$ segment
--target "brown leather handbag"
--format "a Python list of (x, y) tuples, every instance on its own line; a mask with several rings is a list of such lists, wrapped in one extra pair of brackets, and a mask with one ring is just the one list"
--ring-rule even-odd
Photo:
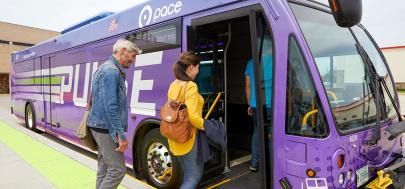
[(165, 103), (161, 109), (160, 114), (161, 121), (160, 124), (160, 131), (163, 136), (169, 139), (178, 143), (184, 143), (192, 138), (192, 127), (188, 120), (188, 116), (187, 108), (185, 104), (185, 98), (187, 83), (184, 88), (183, 97), (183, 101), (177, 101), (181, 91), (175, 100), (169, 100)]

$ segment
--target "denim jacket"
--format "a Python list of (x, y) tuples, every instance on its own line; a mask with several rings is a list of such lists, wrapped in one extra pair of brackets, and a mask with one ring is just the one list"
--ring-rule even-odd
[[(125, 73), (123, 68), (114, 57), (110, 57), (110, 59), (100, 66), (93, 76), (91, 93), (92, 95), (92, 106), (87, 121), (87, 126), (97, 128), (108, 130), (115, 143), (118, 143), (117, 134), (122, 140), (126, 140), (125, 132), (128, 130), (128, 115), (126, 91), (125, 78)], [(123, 75), (120, 75), (120, 69)]]

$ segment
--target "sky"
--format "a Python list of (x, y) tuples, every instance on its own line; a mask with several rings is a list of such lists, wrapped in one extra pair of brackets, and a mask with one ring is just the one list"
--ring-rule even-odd
[[(103, 11), (118, 12), (148, 0), (0, 0), (0, 21), (16, 24), (51, 30), (60, 31), (79, 22), (95, 15)], [(363, 12), (362, 23), (374, 38), (380, 47), (405, 46), (405, 0), (362, 0), (363, 8)], [(323, 2), (327, 2), (327, 0), (319, 0)]]
[(405, 46), (405, 0), (363, 0), (363, 12), (362, 23), (371, 34), (377, 42), (380, 47), (401, 46)]

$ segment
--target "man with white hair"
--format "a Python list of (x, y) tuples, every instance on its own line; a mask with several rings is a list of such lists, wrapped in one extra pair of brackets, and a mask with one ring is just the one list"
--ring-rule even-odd
[(128, 122), (127, 101), (125, 79), (125, 69), (129, 68), (134, 62), (137, 54), (138, 55), (142, 52), (135, 44), (128, 40), (120, 39), (113, 45), (113, 55), (105, 63), (100, 66), (93, 76), (90, 102), (87, 108), (90, 112), (87, 121), (87, 126), (90, 127), (92, 134), (97, 144), (98, 156), (98, 167), (96, 185), (96, 189), (116, 189), (125, 175), (126, 171), (126, 167), (124, 159), (124, 152), (128, 146), (128, 142), (125, 135), (128, 127)]

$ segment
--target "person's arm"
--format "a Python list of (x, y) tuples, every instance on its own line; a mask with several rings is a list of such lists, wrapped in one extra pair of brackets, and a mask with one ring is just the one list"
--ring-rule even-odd
[(186, 96), (185, 101), (186, 107), (187, 105), (188, 115), (188, 119), (191, 124), (192, 125), (198, 129), (203, 130), (204, 130), (204, 126), (203, 128), (204, 123), (204, 119), (199, 115), (198, 110), (198, 105), (199, 95), (197, 86), (195, 83), (189, 82), (187, 85), (187, 90), (185, 96)]
[(245, 91), (248, 104), (247, 114), (251, 116), (252, 116), (252, 110), (250, 104), (251, 89), (250, 86), (250, 77), (247, 75), (245, 75)]
[(250, 94), (251, 96), (250, 91), (250, 77), (247, 75), (245, 75), (245, 92), (248, 104), (249, 106), (250, 104)]
[(250, 89), (250, 78), (251, 80), (250, 76), (252, 75), (251, 73), (253, 64), (254, 63), (250, 60), (246, 66), (245, 75), (245, 87), (246, 99), (248, 103), (248, 112), (247, 112), (249, 116), (253, 115), (252, 112), (252, 108), (250, 106), (250, 94), (251, 96)]
[(117, 70), (113, 69), (108, 69), (103, 72), (102, 81), (102, 93), (100, 93), (104, 95), (100, 95), (105, 109), (104, 109), (111, 124), (115, 132), (118, 133), (118, 137), (123, 141), (126, 141), (126, 137), (124, 133), (124, 129), (123, 129), (119, 115), (118, 101), (117, 96), (117, 91), (119, 79), (120, 76)]

